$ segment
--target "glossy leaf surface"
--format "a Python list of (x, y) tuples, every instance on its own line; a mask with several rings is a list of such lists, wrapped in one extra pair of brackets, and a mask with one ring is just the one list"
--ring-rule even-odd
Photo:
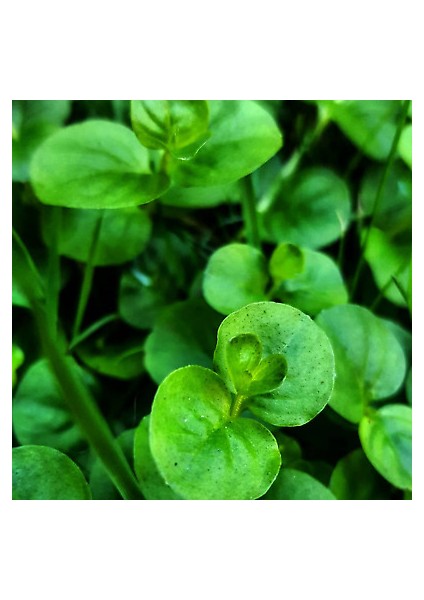
[(283, 467), (275, 481), (268, 492), (263, 498), (265, 500), (337, 500), (331, 491), (316, 479), (307, 473), (291, 468), (285, 468)]
[(30, 445), (14, 448), (12, 452), (13, 500), (91, 500), (91, 493), (88, 485), (80, 469), (69, 457), (55, 449), (45, 446)]
[(132, 131), (123, 125), (106, 121), (94, 120), (68, 126), (49, 137), (38, 149), (31, 164), (31, 181), (37, 196), (43, 203), (71, 208), (97, 209), (110, 208), (121, 208), (143, 204), (160, 196), (168, 187), (167, 178), (162, 174), (151, 174), (148, 151), (140, 144)]
[(270, 159), (280, 148), (282, 144), (282, 136), (276, 123), (270, 114), (256, 102), (252, 101), (215, 100), (209, 102), (210, 117), (209, 126), (211, 136), (190, 161), (180, 161), (173, 159), (170, 166), (170, 172), (175, 185), (186, 187), (222, 185), (233, 182), (249, 174)]
[[(144, 249), (149, 239), (151, 231), (151, 223), (147, 213), (136, 207), (102, 211), (85, 209), (62, 209), (60, 217), (60, 227), (57, 237), (59, 254), (83, 263), (88, 261), (93, 236), (98, 219), (102, 219), (96, 251), (92, 264), (96, 266), (117, 265), (131, 260), (140, 254)], [(43, 231), (45, 241), (50, 245), (52, 237), (52, 227), (55, 227), (49, 211), (45, 217)]]
[(220, 248), (210, 257), (205, 271), (203, 283), (203, 293), (208, 303), (219, 312), (226, 315), (250, 303), (266, 299), (265, 289), (268, 279), (266, 264), (264, 257), (260, 251), (248, 245), (240, 244), (230, 244)]
[(282, 183), (276, 199), (274, 203), (267, 212), (263, 213), (260, 220), (262, 233), (266, 240), (274, 243), (287, 242), (314, 249), (328, 245), (338, 239), (346, 229), (350, 220), (350, 194), (349, 189), (344, 181), (332, 171), (322, 168), (311, 168), (297, 173), (289, 179)]
[(242, 334), (253, 334), (260, 340), (263, 350), (263, 357), (277, 354), (283, 356), (287, 365), (287, 373), (281, 384), (272, 392), (258, 395), (249, 400), (248, 407), (259, 418), (274, 425), (285, 426), (294, 426), (306, 423), (316, 416), (326, 405), (333, 389), (334, 373), (334, 360), (332, 348), (326, 335), (308, 316), (291, 306), (270, 302), (259, 302), (246, 306), (228, 316), (222, 323), (218, 331), (218, 339), (214, 359), (217, 370), (223, 378), (229, 388), (234, 391), (227, 355), (227, 345), (234, 336)]
[(221, 317), (200, 299), (192, 299), (170, 305), (164, 309), (156, 321), (152, 331), (146, 340), (145, 349), (145, 364), (148, 372), (156, 383), (160, 383), (169, 373), (178, 368), (192, 364), (212, 368), (217, 330), (221, 321)]
[(405, 356), (399, 342), (384, 322), (363, 306), (348, 304), (324, 310), (317, 316), (316, 323), (328, 334), (335, 354), (336, 378), (330, 405), (337, 413), (353, 423), (359, 423), (369, 402), (381, 400), (391, 396), (399, 389), (405, 376), (406, 364)]
[(254, 499), (263, 495), (276, 477), (281, 463), (277, 442), (271, 433), (260, 423), (250, 419), (230, 417), (232, 399), (228, 390), (218, 375), (204, 367), (190, 366), (173, 372), (160, 384), (153, 403), (150, 424), (150, 444), (153, 457), (163, 477), (176, 492), (188, 499)]
[(393, 485), (401, 489), (412, 490), (412, 410), (410, 406), (395, 404), (389, 404), (376, 411), (370, 412), (362, 418), (359, 428), (359, 434), (362, 446), (367, 457), (378, 472)]

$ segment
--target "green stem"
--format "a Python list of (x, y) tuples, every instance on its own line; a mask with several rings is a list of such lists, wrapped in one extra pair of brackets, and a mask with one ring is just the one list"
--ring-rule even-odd
[(243, 187), (242, 202), (243, 219), (245, 226), (248, 244), (260, 250), (261, 246), (259, 232), (256, 207), (251, 176), (246, 176), (241, 181)]
[(237, 394), (234, 399), (232, 406), (231, 405), (230, 415), (232, 418), (236, 417), (240, 414), (243, 404), (247, 397), (241, 394)]
[(89, 392), (71, 368), (70, 359), (65, 356), (56, 337), (51, 331), (50, 324), (45, 312), (38, 302), (33, 301), (33, 309), (38, 328), (40, 338), (47, 358), (62, 390), (64, 398), (72, 414), (75, 421), (98, 456), (112, 481), (123, 498), (127, 500), (136, 500), (143, 498), (135, 478), (122, 450), (116, 441), (107, 423)]
[(49, 249), (49, 255), (48, 268), (47, 283), (46, 310), (52, 324), (53, 332), (57, 331), (58, 312), (60, 284), (60, 257), (58, 247), (58, 239), (61, 223), (61, 207), (51, 207), (52, 215), (52, 220), (51, 224), (52, 234)]
[(91, 243), (88, 259), (85, 266), (77, 310), (72, 332), (72, 336), (71, 345), (74, 345), (75, 339), (77, 338), (84, 316), (88, 301), (91, 291), (95, 267), (94, 263), (104, 214), (104, 211), (101, 211), (95, 226)]
[(68, 351), (70, 351), (101, 328), (110, 323), (119, 319), (119, 315), (116, 313), (105, 316), (94, 323), (72, 340), (68, 347)]
[(409, 108), (410, 100), (406, 100), (403, 104), (402, 110), (396, 131), (380, 182), (377, 190), (376, 197), (371, 218), (366, 229), (364, 239), (361, 245), (361, 251), (358, 263), (353, 279), (351, 290), (351, 298), (354, 296), (365, 261), (365, 254), (370, 234), (371, 229), (375, 220), (381, 200), (385, 184), (396, 154), (398, 143), (405, 123)]

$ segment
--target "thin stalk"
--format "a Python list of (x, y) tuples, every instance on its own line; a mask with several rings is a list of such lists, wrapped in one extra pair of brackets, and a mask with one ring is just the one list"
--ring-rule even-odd
[(260, 250), (261, 246), (259, 232), (256, 207), (251, 177), (248, 176), (243, 178), (241, 182), (243, 187), (242, 202), (242, 206), (243, 220), (245, 225), (248, 244)]
[(70, 351), (101, 328), (110, 323), (119, 319), (119, 315), (116, 313), (105, 316), (94, 323), (82, 332), (75, 338), (71, 342), (68, 347), (68, 351)]
[(231, 417), (236, 417), (240, 414), (243, 404), (243, 403), (246, 399), (246, 396), (239, 394), (237, 394), (234, 399), (233, 403), (231, 407), (230, 414)]
[(403, 104), (401, 115), (398, 124), (388, 157), (386, 161), (384, 170), (378, 187), (371, 217), (366, 230), (364, 239), (361, 245), (361, 251), (358, 263), (353, 279), (351, 291), (351, 298), (355, 294), (360, 275), (364, 266), (365, 258), (365, 254), (371, 229), (377, 215), (387, 177), (394, 160), (399, 140), (405, 123), (409, 108), (410, 100), (406, 100)]
[(47, 358), (62, 390), (64, 398), (76, 422), (102, 463), (113, 483), (123, 498), (127, 500), (136, 500), (143, 498), (136, 480), (122, 450), (116, 441), (107, 423), (87, 389), (75, 374), (56, 337), (51, 331), (50, 324), (45, 312), (38, 302), (33, 301), (33, 308), (40, 338)]
[(58, 238), (61, 222), (61, 207), (51, 207), (52, 215), (52, 234), (49, 247), (47, 285), (46, 310), (52, 325), (53, 331), (57, 332), (58, 311), (59, 303), (60, 277), (60, 257), (58, 247)]
[(83, 278), (77, 309), (76, 315), (72, 331), (72, 339), (70, 345), (74, 345), (74, 341), (77, 337), (83, 320), (88, 301), (91, 291), (95, 267), (94, 263), (104, 214), (104, 211), (101, 211), (95, 226), (91, 243), (88, 259), (85, 266)]

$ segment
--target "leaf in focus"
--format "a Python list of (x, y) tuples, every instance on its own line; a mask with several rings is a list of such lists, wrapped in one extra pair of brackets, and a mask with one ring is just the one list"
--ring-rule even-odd
[(304, 268), (305, 258), (304, 253), (301, 248), (293, 244), (287, 243), (281, 243), (276, 247), (271, 256), (269, 263), (269, 272), (275, 283), (278, 284), (287, 279), (291, 279), (297, 275), (303, 272)]
[[(146, 212), (136, 207), (128, 207), (126, 208), (104, 211), (95, 254), (92, 265), (97, 266), (118, 265), (133, 259), (143, 251), (150, 238), (151, 230), (151, 222)], [(62, 209), (59, 232), (57, 232), (58, 252), (62, 255), (80, 262), (88, 262), (92, 241), (97, 222), (101, 215), (101, 211), (86, 209)], [(51, 212), (45, 210), (43, 224), (43, 236), (47, 245), (51, 245), (53, 221)]]
[(234, 337), (229, 340), (226, 349), (226, 358), (231, 379), (236, 392), (244, 394), (248, 389), (252, 380), (253, 372), (260, 363), (262, 352), (262, 346), (257, 336), (250, 334), (242, 334)]
[(262, 236), (264, 240), (275, 243), (285, 242), (313, 249), (321, 248), (339, 239), (347, 228), (351, 217), (351, 201), (350, 192), (344, 180), (329, 169), (316, 167), (297, 172), (288, 179), (283, 181), (275, 201), (267, 211), (260, 214), (260, 227)]
[(398, 404), (389, 404), (377, 410), (365, 415), (362, 419), (359, 426), (359, 435), (364, 452), (371, 463), (380, 474), (395, 487), (402, 489), (412, 490), (412, 410), (410, 406)]
[(335, 354), (336, 378), (333, 393), (330, 400), (330, 406), (341, 416), (354, 423), (359, 423), (369, 402), (382, 400), (396, 393), (404, 380), (406, 365), (405, 355), (399, 343), (384, 321), (362, 306), (350, 304), (345, 304), (321, 311), (315, 322), (324, 330), (330, 339)]
[(279, 426), (296, 426), (306, 423), (315, 417), (328, 403), (333, 388), (334, 376), (334, 358), (332, 349), (326, 334), (305, 314), (290, 306), (272, 302), (261, 302), (248, 305), (224, 318), (218, 331), (218, 339), (214, 357), (216, 369), (230, 390), (234, 392), (226, 351), (229, 340), (239, 334), (253, 334), (260, 340), (263, 350), (263, 359), (273, 355), (280, 355), (286, 360), (287, 372), (281, 384), (274, 390), (268, 393), (255, 395), (246, 405), (254, 415), (266, 422)]
[(42, 203), (71, 208), (93, 209), (122, 208), (144, 204), (153, 200), (161, 195), (169, 185), (167, 178), (163, 173), (151, 174), (149, 162), (149, 153), (138, 141), (134, 133), (128, 128), (120, 124), (99, 120), (93, 120), (71, 125), (62, 129), (51, 136), (36, 150), (31, 165), (31, 182), (37, 196)]
[(203, 284), (203, 292), (206, 300), (216, 311), (226, 315), (250, 303), (266, 299), (265, 289), (268, 279), (265, 257), (259, 250), (248, 245), (234, 243), (221, 247), (212, 254), (205, 269)]
[(386, 499), (390, 497), (390, 489), (385, 481), (372, 466), (360, 447), (348, 454), (338, 461), (332, 473), (330, 483), (330, 488), (334, 495), (340, 500), (371, 500)]
[(312, 316), (324, 309), (335, 305), (348, 303), (348, 293), (338, 266), (333, 259), (323, 253), (303, 248), (304, 266), (303, 271), (289, 279), (283, 281), (275, 293), (274, 296), (282, 301), (295, 307)]
[(263, 498), (265, 500), (335, 500), (337, 499), (330, 490), (316, 479), (307, 473), (291, 468), (285, 468), (283, 467), (275, 481)]
[[(41, 359), (31, 364), (20, 382), (13, 400), (12, 409), (12, 420), (15, 436), (21, 445), (42, 445), (49, 446), (66, 453), (71, 453), (86, 447), (86, 441), (80, 429), (75, 423), (74, 419), (64, 399), (62, 391), (55, 377), (51, 371), (47, 359)], [(69, 366), (77, 377), (81, 378), (84, 383), (93, 387), (94, 383), (92, 378), (72, 359), (68, 358)]]
[(252, 371), (252, 380), (246, 392), (248, 396), (255, 396), (265, 394), (274, 390), (281, 385), (287, 372), (287, 364), (285, 359), (282, 355), (274, 354), (275, 355), (270, 355), (262, 359), (257, 367)]
[(213, 362), (213, 357), (216, 341), (217, 330), (222, 318), (201, 299), (190, 299), (167, 306), (161, 313), (156, 320), (152, 331), (146, 340), (145, 349), (145, 363), (146, 369), (154, 381), (159, 384), (169, 373), (178, 368), (192, 364), (212, 368)]
[(244, 418), (230, 419), (231, 395), (220, 377), (210, 370), (197, 366), (188, 366), (173, 372), (161, 383), (154, 399), (150, 421), (150, 440), (151, 452), (161, 474), (177, 493), (188, 499), (254, 499), (264, 495), (274, 480), (280, 467), (281, 459), (277, 443), (270, 431), (257, 421)]
[(67, 456), (58, 450), (45, 446), (29, 445), (13, 448), (12, 455), (12, 471), (13, 489), (12, 496), (13, 500), (91, 500), (91, 491), (79, 467)]
[(172, 159), (170, 165), (170, 175), (175, 184), (182, 187), (211, 186), (224, 185), (238, 180), (252, 172), (271, 158), (282, 147), (282, 135), (271, 114), (254, 101), (213, 100), (209, 102), (210, 117), (209, 124), (209, 129), (211, 136), (192, 159), (187, 161)]
[(182, 498), (172, 490), (172, 489), (164, 480), (157, 467), (150, 450), (149, 435), (149, 429), (150, 415), (146, 415), (141, 421), (135, 432), (134, 443), (134, 466), (136, 475), (143, 495), (146, 500), (181, 500)]
[(163, 149), (169, 151), (176, 159), (189, 160), (194, 156), (207, 140), (210, 134), (208, 130), (209, 117), (208, 101), (198, 100), (132, 100), (131, 105), (131, 117), (132, 127), (139, 141), (148, 148), (155, 149)]
[(71, 102), (66, 100), (13, 100), (12, 105), (12, 123), (13, 127), (12, 144), (12, 181), (25, 182), (29, 180), (30, 162), (35, 151), (44, 140), (61, 127), (70, 114)]

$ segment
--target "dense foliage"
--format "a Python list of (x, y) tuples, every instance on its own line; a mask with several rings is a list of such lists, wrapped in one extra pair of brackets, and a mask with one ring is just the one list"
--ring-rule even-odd
[(410, 499), (412, 491), (412, 246), (412, 110), (410, 101), (55, 101), (13, 101), (13, 499)]

